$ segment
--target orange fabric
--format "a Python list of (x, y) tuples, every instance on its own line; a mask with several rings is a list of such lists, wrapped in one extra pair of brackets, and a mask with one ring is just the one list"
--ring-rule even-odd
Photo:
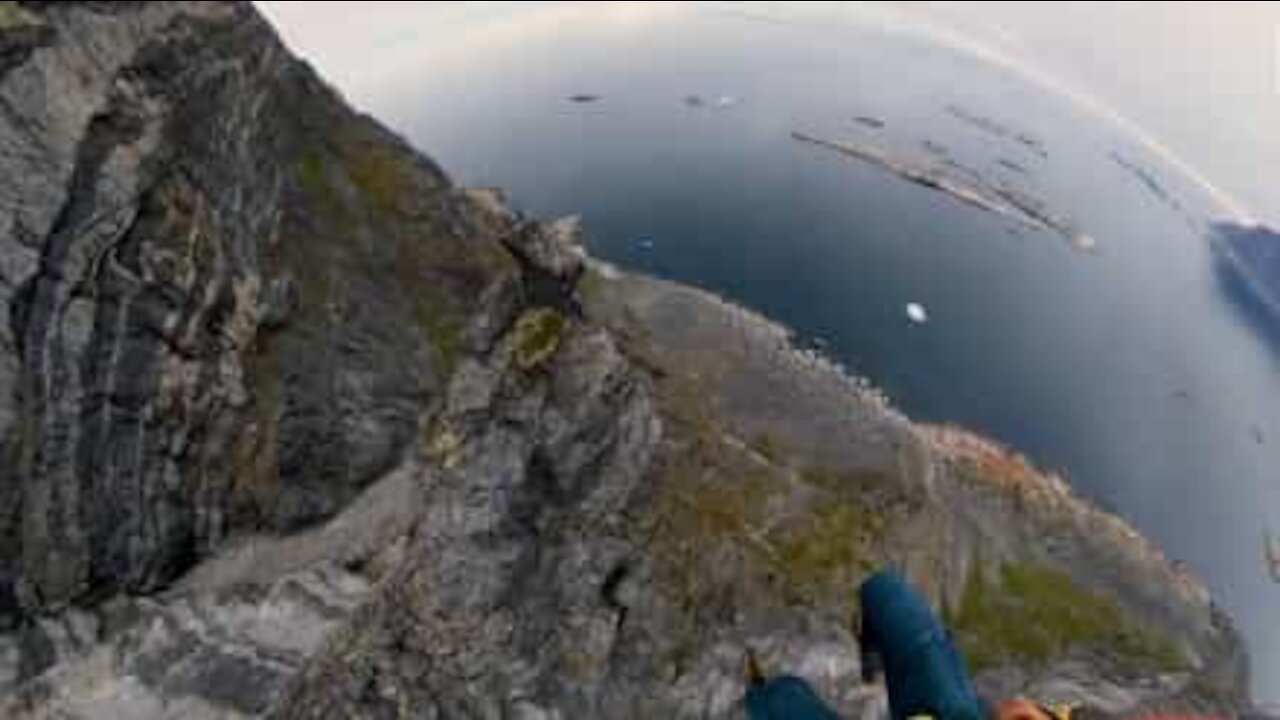
[(997, 707), (996, 714), (996, 720), (1053, 720), (1053, 718), (1034, 703), (1020, 698), (1001, 701)]

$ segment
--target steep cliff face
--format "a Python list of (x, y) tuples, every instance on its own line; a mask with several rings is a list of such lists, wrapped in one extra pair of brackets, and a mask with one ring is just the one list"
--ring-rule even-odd
[(750, 646), (770, 669), (804, 674), (847, 716), (883, 713), (883, 696), (860, 685), (851, 620), (855, 584), (878, 564), (897, 564), (944, 610), (985, 689), (1086, 702), (1113, 713), (1153, 706), (1233, 710), (1245, 705), (1243, 649), (1202, 586), (1118, 519), (1096, 511), (1010, 452), (956, 429), (918, 427), (831, 364), (792, 348), (785, 329), (695, 289), (625, 274), (585, 258), (573, 220), (539, 223), (511, 213), (496, 192), (460, 189), (392, 134), (352, 110), (286, 50), (248, 4), (0, 3), (0, 308), (0, 412), (6, 457), (0, 468), (0, 714), (15, 717), (731, 717), (741, 712), (740, 660)]
[(6, 178), (0, 197), (0, 256), (4, 256), (0, 366), (6, 446), (0, 579), (22, 608), (42, 611), (117, 590), (144, 591), (159, 587), (239, 528), (293, 529), (331, 515), (368, 482), (389, 469), (416, 434), (419, 414), (439, 392), (462, 343), (462, 322), (485, 290), (515, 266), (496, 238), (481, 231), (441, 172), (371, 120), (351, 112), (307, 67), (290, 57), (251, 7), (231, 4), (59, 4), (27, 9), (6, 3), (7, 26), (0, 33), (8, 60), (0, 76), (0, 138)]

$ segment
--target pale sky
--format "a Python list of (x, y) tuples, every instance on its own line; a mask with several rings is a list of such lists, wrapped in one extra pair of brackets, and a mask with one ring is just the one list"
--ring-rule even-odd
[[(1012, 68), (1124, 127), (1214, 195), (1226, 214), (1280, 226), (1280, 190), (1272, 176), (1280, 172), (1280, 3), (1207, 2), (1041, 3), (910, 2), (872, 4), (875, 12), (920, 22), (941, 41)], [(494, 54), (519, 43), (521, 33), (555, 32), (562, 24), (589, 20), (641, 24), (681, 12), (682, 4), (615, 3), (602, 10), (598, 4), (550, 4), (534, 12), (497, 3), (301, 2), (258, 2), (292, 48), (308, 58), (355, 103), (374, 112), (406, 73), (464, 72), (468, 48)], [(834, 3), (766, 3), (769, 13), (831, 14), (846, 10)], [(429, 41), (424, 42), (423, 28), (433, 30)], [(521, 23), (508, 21), (518, 11)]]
[(1280, 226), (1280, 50), (1280, 3), (1217, 2), (1025, 3), (933, 2), (912, 7), (1011, 57), (1126, 120), (1200, 176), (1222, 190), (1256, 218)]

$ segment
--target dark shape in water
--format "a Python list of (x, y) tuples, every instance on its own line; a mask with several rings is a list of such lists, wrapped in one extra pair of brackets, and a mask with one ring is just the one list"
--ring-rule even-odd
[(600, 95), (590, 94), (573, 94), (567, 98), (571, 102), (582, 104), (595, 102), (600, 99)]
[(793, 130), (792, 137), (797, 141), (829, 149), (839, 153), (877, 166), (909, 182), (941, 192), (963, 203), (1014, 221), (1029, 229), (1054, 232), (1067, 239), (1075, 250), (1092, 251), (1097, 242), (1090, 236), (1080, 231), (1070, 219), (1055, 214), (1042, 200), (1015, 188), (994, 184), (981, 180), (975, 181), (946, 171), (946, 164), (926, 164), (866, 143), (861, 144), (820, 138)]
[(981, 131), (996, 137), (1011, 139), (1028, 149), (1043, 159), (1047, 159), (1047, 152), (1040, 140), (1025, 132), (1015, 130), (1009, 126), (986, 116), (975, 113), (957, 104), (952, 103), (945, 106), (947, 113), (967, 124)]
[(945, 156), (948, 152), (945, 146), (931, 139), (924, 139), (921, 143), (921, 145), (925, 150), (931, 154), (939, 156)]
[(1280, 320), (1280, 233), (1262, 225), (1248, 226), (1230, 222), (1216, 222), (1211, 224), (1211, 235), (1210, 240), (1218, 258), (1224, 262), (1226, 267), (1238, 277), (1257, 300)]
[(1149, 171), (1133, 162), (1126, 159), (1114, 150), (1108, 154), (1115, 163), (1129, 172), (1135, 177), (1154, 194), (1163, 200), (1168, 200), (1168, 194)]
[(1167, 191), (1159, 182), (1153, 173), (1135, 162), (1127, 159), (1118, 152), (1114, 150), (1108, 154), (1114, 162), (1133, 176), (1155, 196), (1175, 210), (1180, 210), (1181, 206), (1178, 200)]
[(1042, 143), (1037, 139), (1025, 134), (1020, 133), (1015, 135), (1015, 140), (1028, 148), (1041, 157), (1041, 159), (1047, 159), (1048, 155)]
[(703, 107), (705, 105), (705, 101), (701, 96), (695, 95), (689, 95), (684, 98), (684, 102), (687, 106), (697, 108)]
[(980, 130), (999, 137), (1009, 137), (1014, 133), (1009, 127), (991, 118), (974, 113), (956, 104), (947, 104), (946, 111), (954, 117)]
[(1004, 158), (998, 158), (998, 164), (1014, 172), (1024, 175), (1029, 174), (1026, 168), (1017, 162)]
[(975, 169), (963, 163), (952, 158), (948, 157), (943, 161), (943, 165), (952, 170), (959, 173), (972, 183), (979, 183), (983, 182), (981, 174)]
[(1267, 562), (1270, 575), (1274, 582), (1280, 583), (1280, 542), (1268, 531), (1264, 531), (1264, 556)]
[(880, 129), (885, 126), (885, 122), (878, 118), (866, 115), (854, 116), (853, 120), (857, 123), (873, 129)]
[(1213, 253), (1214, 272), (1227, 300), (1236, 307), (1241, 318), (1276, 354), (1280, 356), (1280, 233), (1261, 225), (1251, 226), (1219, 221), (1210, 223), (1209, 239)]

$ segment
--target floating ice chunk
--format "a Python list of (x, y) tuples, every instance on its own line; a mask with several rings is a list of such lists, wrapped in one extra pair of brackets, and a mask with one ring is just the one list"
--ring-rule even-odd
[(1097, 243), (1096, 239), (1089, 235), (1082, 233), (1077, 233), (1072, 239), (1072, 243), (1075, 248), (1081, 251), (1088, 252), (1092, 251), (1097, 248)]
[(913, 323), (920, 324), (927, 322), (928, 316), (926, 309), (922, 304), (912, 302), (906, 304), (905, 308), (907, 316)]

